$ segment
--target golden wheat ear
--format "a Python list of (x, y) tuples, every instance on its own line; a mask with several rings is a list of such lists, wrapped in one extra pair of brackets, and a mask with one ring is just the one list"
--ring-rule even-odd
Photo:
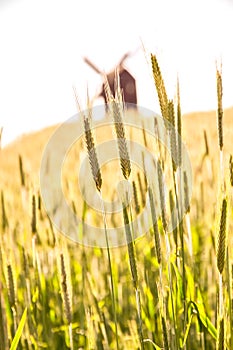
[(217, 266), (220, 274), (222, 274), (224, 267), (226, 255), (226, 233), (227, 213), (227, 200), (225, 197), (222, 202), (221, 215), (220, 221), (220, 225), (217, 240)]
[[(102, 181), (101, 173), (97, 155), (94, 139), (93, 134), (91, 128), (91, 123), (90, 123), (92, 118), (91, 107), (89, 104), (88, 108), (88, 116), (85, 115), (81, 110), (77, 95), (75, 88), (74, 87), (74, 91), (77, 108), (78, 110), (81, 114), (83, 121), (84, 125), (85, 141), (88, 153), (89, 161), (93, 178), (94, 181), (97, 189), (99, 192), (101, 191)], [(88, 93), (87, 94), (88, 103), (90, 103)]]
[(230, 183), (233, 188), (233, 159), (231, 154), (229, 160), (229, 164), (230, 178)]
[(164, 120), (166, 128), (167, 127), (169, 126), (168, 107), (168, 99), (166, 90), (164, 82), (160, 68), (158, 62), (156, 55), (151, 54), (151, 59), (152, 71), (154, 79), (155, 86), (156, 88), (160, 106), (162, 116)]
[(8, 295), (9, 303), (11, 308), (15, 308), (16, 304), (16, 300), (15, 287), (13, 276), (12, 268), (11, 264), (8, 264), (7, 267), (7, 281)]
[(178, 134), (177, 145), (177, 157), (178, 165), (181, 166), (182, 164), (182, 117), (180, 99), (180, 90), (179, 79), (177, 76), (177, 96), (176, 94), (177, 102), (177, 130)]
[(131, 172), (131, 164), (128, 149), (123, 120), (122, 113), (123, 115), (123, 103), (118, 103), (115, 99), (111, 101), (111, 112), (113, 119), (114, 123), (114, 127), (117, 138), (118, 150), (120, 158), (120, 161), (122, 173), (125, 179), (128, 180), (129, 177)]
[(167, 228), (167, 224), (166, 209), (166, 202), (164, 185), (163, 180), (163, 175), (162, 168), (160, 160), (159, 160), (157, 164), (157, 172), (159, 187), (160, 202), (161, 208), (161, 215), (163, 227), (165, 232), (166, 232)]
[(109, 106), (114, 99), (114, 97), (110, 88), (109, 82), (107, 78), (107, 76), (105, 73), (104, 78), (104, 91), (106, 98), (107, 104), (109, 104)]
[(60, 277), (61, 281), (61, 285), (62, 297), (64, 305), (64, 309), (66, 317), (67, 320), (69, 324), (72, 322), (72, 316), (71, 305), (70, 296), (68, 288), (67, 275), (66, 270), (65, 261), (63, 253), (61, 253), (60, 256), (60, 272), (61, 276)]
[(101, 191), (102, 181), (101, 173), (98, 160), (97, 154), (90, 124), (88, 117), (84, 117), (84, 122), (85, 140), (88, 153), (89, 161), (91, 168), (93, 179), (96, 185), (96, 187), (99, 192)]
[(218, 130), (219, 146), (220, 150), (224, 149), (223, 148), (223, 110), (222, 99), (223, 95), (222, 78), (222, 66), (221, 64), (219, 68), (216, 64), (216, 74), (217, 92), (217, 101), (218, 105), (217, 110)]
[(135, 182), (134, 179), (132, 183), (133, 189), (133, 194), (134, 202), (134, 206), (136, 214), (139, 214), (140, 212), (140, 207), (139, 203), (138, 194), (137, 187)]
[(20, 178), (21, 182), (21, 186), (24, 187), (25, 187), (25, 175), (24, 171), (23, 164), (22, 156), (20, 155), (18, 156), (19, 164)]
[(6, 211), (5, 204), (5, 200), (4, 193), (5, 192), (1, 191), (1, 214), (2, 224), (1, 222), (2, 231), (4, 232), (7, 227), (9, 227), (9, 223)]
[(34, 194), (33, 193), (32, 200), (32, 212), (31, 227), (31, 232), (34, 234), (36, 234), (37, 230), (37, 224), (36, 209), (36, 199)]
[(110, 114), (112, 116), (114, 124), (114, 128), (117, 138), (118, 148), (120, 159), (121, 168), (123, 175), (126, 180), (129, 178), (131, 171), (131, 166), (129, 154), (127, 144), (124, 125), (123, 121), (124, 105), (122, 93), (120, 86), (119, 74), (116, 71), (115, 82), (115, 98), (113, 95), (110, 88), (107, 76), (105, 76), (104, 88)]
[(169, 132), (170, 130), (170, 138), (171, 150), (172, 162), (173, 170), (176, 171), (178, 162), (177, 159), (178, 159), (177, 142), (176, 131), (175, 127), (176, 127), (175, 123), (175, 119), (174, 104), (172, 100), (169, 100), (168, 105), (168, 116), (170, 124)]
[(133, 285), (135, 289), (136, 291), (138, 287), (138, 277), (136, 260), (134, 246), (134, 244), (131, 230), (129, 218), (127, 208), (125, 204), (126, 203), (122, 203), (123, 212), (123, 216), (125, 231), (126, 238), (128, 250), (130, 266), (131, 273)]

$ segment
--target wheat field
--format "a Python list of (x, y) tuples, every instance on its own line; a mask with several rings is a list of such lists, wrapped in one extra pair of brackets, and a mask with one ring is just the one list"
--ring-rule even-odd
[[(50, 127), (32, 134), (25, 135), (0, 151), (1, 217), (0, 226), (0, 350), (17, 349), (155, 349), (218, 350), (233, 349), (233, 287), (232, 218), (233, 164), (232, 160), (233, 118), (233, 108), (222, 109), (222, 85), (221, 70), (216, 70), (216, 111), (204, 112), (182, 115), (179, 97), (182, 93), (177, 85), (175, 102), (167, 97), (166, 89), (156, 56), (151, 55), (151, 68), (161, 109), (161, 120), (154, 116), (144, 118), (139, 112), (124, 110), (120, 91), (113, 97), (107, 87), (110, 109), (106, 119), (96, 123), (81, 113), (79, 121), (64, 126), (62, 136), (51, 151), (49, 160), (51, 169), (56, 166), (56, 154), (60, 152), (75, 130), (82, 130), (82, 137), (72, 144), (62, 164), (61, 175), (61, 185), (67, 203), (79, 220), (77, 235), (81, 240), (70, 239), (59, 231), (45, 207), (41, 187), (41, 161), (46, 145), (59, 126)], [(97, 146), (115, 139), (119, 157), (100, 166), (101, 156)], [(122, 227), (121, 245), (112, 247), (109, 231)], [(132, 156), (136, 144), (142, 145), (142, 166), (138, 167)], [(86, 232), (86, 227), (102, 227), (104, 245), (90, 232)], [(185, 149), (190, 160), (191, 170), (187, 174), (183, 167)], [(63, 217), (64, 211), (59, 210), (59, 221), (67, 228), (68, 224)], [(168, 148), (161, 142), (161, 132), (166, 137)], [(106, 211), (114, 202), (119, 210)], [(97, 244), (82, 244), (84, 238), (91, 240)], [(89, 164), (81, 173), (84, 158)], [(119, 191), (118, 183), (129, 185)], [(133, 224), (140, 215), (142, 219), (138, 225)], [(88, 171), (90, 175), (89, 182), (83, 177)], [(147, 151), (156, 158), (146, 158)]]

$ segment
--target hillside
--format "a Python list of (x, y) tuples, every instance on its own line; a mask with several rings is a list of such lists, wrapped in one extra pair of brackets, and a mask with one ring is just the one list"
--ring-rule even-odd
[[(216, 115), (216, 111), (187, 114), (183, 116), (183, 141), (187, 149), (191, 163), (193, 180), (192, 191), (192, 202), (197, 202), (201, 192), (204, 206), (207, 200), (210, 208), (214, 208), (216, 203), (216, 195), (219, 180), (216, 176), (219, 172), (219, 158)], [(26, 208), (30, 207), (30, 200), (28, 194), (39, 193), (39, 181), (41, 160), (46, 145), (59, 126), (57, 125), (21, 137), (0, 152), (0, 172), (1, 190), (4, 190), (7, 205), (10, 211), (17, 206), (13, 203), (22, 203), (20, 186), (19, 155), (22, 159), (25, 176), (27, 199)], [(80, 175), (82, 161), (87, 154), (86, 148), (83, 144), (84, 136), (72, 145), (63, 162), (62, 171), (62, 182), (63, 190), (66, 194), (66, 199), (70, 204), (82, 202), (85, 195), (90, 202), (97, 200), (92, 194), (95, 193), (94, 182)], [(102, 167), (103, 185), (103, 196), (110, 204), (117, 191), (117, 185), (122, 179), (120, 168), (117, 160), (109, 162)], [(50, 152), (52, 162), (56, 162), (57, 155), (62, 151), (65, 144), (82, 132), (82, 123), (77, 122), (73, 124), (66, 124), (62, 130), (62, 134), (58, 139)], [(233, 153), (232, 145), (233, 133), (233, 108), (224, 111), (224, 155), (226, 172), (228, 172), (229, 153)], [(111, 126), (96, 128), (95, 133), (98, 145), (115, 138), (115, 137)], [(137, 124), (146, 126), (153, 134), (153, 118), (148, 117), (138, 122), (138, 115), (128, 114), (125, 120), (134, 123), (137, 119)], [(127, 134), (130, 139), (143, 145), (145, 142), (142, 130), (135, 128), (127, 128)], [(146, 131), (147, 147), (154, 152), (154, 137)], [(138, 169), (137, 164), (132, 163), (132, 178), (136, 180)], [(209, 155), (204, 157), (205, 151), (204, 129), (206, 131)], [(21, 208), (15, 212), (15, 219), (21, 219)], [(78, 217), (82, 217), (82, 206), (77, 206)], [(81, 189), (84, 185), (87, 189), (84, 195)], [(54, 169), (56, 169), (56, 163), (51, 163)], [(199, 214), (193, 210), (194, 216)], [(143, 170), (140, 175), (143, 176)], [(82, 184), (86, 181), (86, 185)]]
[[(18, 156), (21, 155), (23, 159), (25, 170), (30, 176), (37, 177), (43, 152), (46, 145), (50, 138), (58, 127), (57, 125), (40, 130), (31, 134), (25, 134), (0, 151), (0, 176), (2, 187), (7, 183), (15, 182), (19, 175)], [(209, 112), (198, 112), (187, 114), (183, 116), (183, 141), (187, 147), (191, 161), (194, 175), (198, 172), (203, 155), (205, 151), (204, 130), (206, 131), (209, 148), (210, 157), (216, 165), (218, 162), (218, 141), (217, 130), (216, 111), (211, 111)], [(227, 153), (233, 153), (232, 143), (233, 135), (233, 107), (224, 111), (224, 151)], [(109, 128), (105, 133), (105, 129), (103, 129), (101, 139), (112, 139), (112, 134)], [(73, 129), (71, 125), (70, 131), (68, 128), (66, 136), (68, 138)], [(144, 122), (149, 124), (154, 122), (146, 117)], [(82, 128), (82, 124), (77, 123), (76, 127), (78, 131)], [(137, 131), (135, 133), (134, 139), (138, 138)], [(153, 132), (153, 123), (150, 128)]]

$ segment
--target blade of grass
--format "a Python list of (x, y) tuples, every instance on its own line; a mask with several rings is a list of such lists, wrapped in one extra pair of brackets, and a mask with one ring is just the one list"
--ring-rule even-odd
[(16, 350), (19, 342), (22, 335), (23, 331), (27, 316), (27, 308), (25, 308), (25, 309), (22, 316), (18, 327), (15, 335), (11, 345), (10, 350)]

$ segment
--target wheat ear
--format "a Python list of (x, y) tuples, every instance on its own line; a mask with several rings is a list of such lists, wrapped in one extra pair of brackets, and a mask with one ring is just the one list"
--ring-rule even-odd
[(1, 227), (2, 225), (2, 231), (4, 232), (5, 230), (9, 225), (8, 219), (6, 213), (5, 204), (5, 200), (3, 191), (1, 191), (1, 214), (2, 222)]
[(230, 183), (233, 188), (233, 159), (231, 154), (229, 160), (229, 164), (230, 178)]
[(221, 214), (219, 232), (218, 230), (217, 245), (217, 265), (219, 273), (222, 274), (224, 268), (226, 253), (226, 232), (227, 212), (227, 200), (225, 197), (222, 202)]
[(155, 55), (151, 54), (151, 57), (152, 71), (154, 79), (155, 85), (157, 92), (160, 105), (161, 112), (166, 126), (167, 128), (169, 124), (168, 112), (167, 109), (168, 104), (168, 100), (166, 91), (165, 86), (161, 72), (158, 62), (158, 61)]
[(168, 105), (168, 113), (170, 124), (170, 142), (172, 161), (173, 171), (175, 172), (177, 168), (178, 161), (177, 160), (177, 143), (176, 136), (175, 121), (174, 104), (172, 100), (169, 100)]
[(114, 121), (115, 132), (116, 132), (117, 137), (118, 149), (120, 157), (120, 162), (123, 175), (125, 179), (128, 179), (130, 175), (131, 171), (131, 166), (128, 149), (126, 139), (125, 132), (122, 115), (123, 111), (123, 109), (122, 104), (118, 103), (114, 100), (111, 103), (112, 113)]
[(182, 117), (181, 110), (180, 97), (180, 93), (179, 80), (177, 77), (177, 129), (178, 133), (177, 144), (177, 157), (178, 165), (181, 166), (182, 164)]
[(217, 91), (217, 101), (218, 105), (217, 110), (218, 128), (218, 131), (219, 147), (221, 151), (223, 148), (223, 113), (222, 98), (223, 94), (222, 79), (222, 67), (218, 68), (217, 66), (216, 69), (216, 73)]

